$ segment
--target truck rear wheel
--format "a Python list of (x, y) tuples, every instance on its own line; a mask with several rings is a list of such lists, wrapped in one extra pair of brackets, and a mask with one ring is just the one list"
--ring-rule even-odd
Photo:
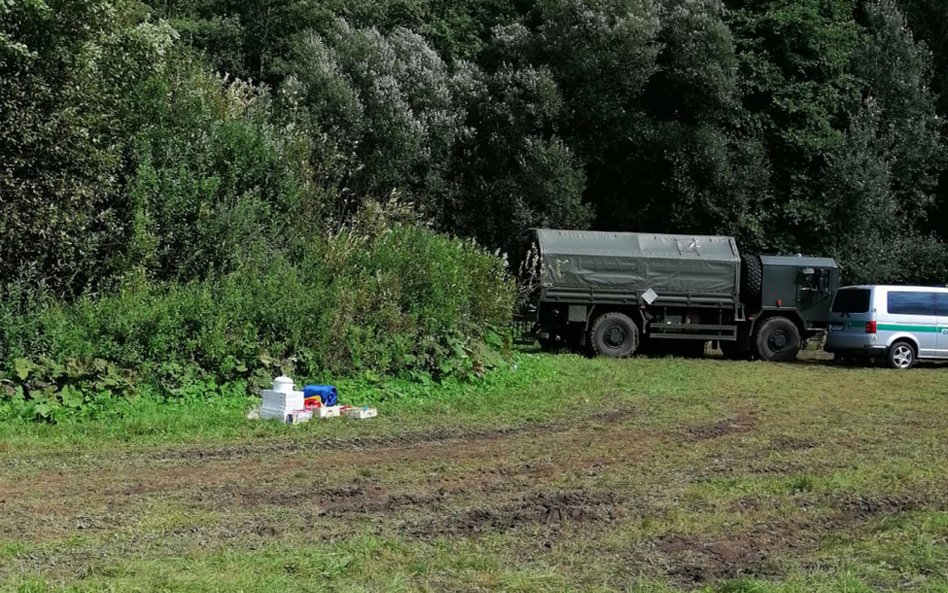
[(757, 357), (762, 360), (783, 362), (795, 359), (801, 347), (801, 339), (799, 330), (793, 322), (787, 318), (778, 316), (767, 319), (756, 331), (754, 343)]
[(600, 355), (615, 358), (621, 358), (631, 356), (639, 346), (639, 332), (637, 326), (627, 315), (616, 312), (604, 314), (596, 319), (590, 332), (590, 341), (594, 351)]

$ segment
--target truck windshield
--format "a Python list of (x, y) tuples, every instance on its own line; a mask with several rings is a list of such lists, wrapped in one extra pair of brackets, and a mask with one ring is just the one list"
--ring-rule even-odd
[(868, 312), (870, 301), (870, 290), (866, 289), (842, 289), (837, 291), (832, 306), (831, 311), (835, 313), (863, 313)]

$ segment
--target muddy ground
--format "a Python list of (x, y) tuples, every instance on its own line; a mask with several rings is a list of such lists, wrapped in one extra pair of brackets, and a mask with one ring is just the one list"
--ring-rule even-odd
[[(437, 427), (393, 436), (254, 442), (207, 446), (174, 446), (28, 457), (11, 454), (0, 460), (0, 540), (16, 543), (16, 549), (0, 559), (0, 578), (33, 573), (55, 583), (69, 583), (90, 574), (107, 574), (131, 556), (176, 557), (213, 549), (260, 549), (276, 542), (337, 543), (369, 535), (421, 546), (485, 540), (497, 541), (511, 562), (557, 565), (572, 557), (598, 563), (594, 576), (580, 571), (572, 581), (581, 584), (587, 577), (621, 590), (644, 576), (686, 589), (740, 577), (775, 579), (826, 561), (826, 541), (859, 540), (885, 517), (948, 510), (948, 482), (940, 470), (896, 488), (860, 487), (859, 466), (879, 457), (886, 435), (899, 431), (898, 421), (929, 445), (915, 453), (901, 448), (891, 454), (928, 465), (945, 450), (929, 438), (945, 428), (946, 419), (923, 414), (904, 414), (878, 430), (827, 433), (801, 415), (789, 418), (785, 411), (743, 401), (721, 415), (656, 423), (640, 422), (642, 409), (617, 407), (554, 421), (492, 430)], [(830, 476), (857, 475), (852, 486), (825, 486)]]

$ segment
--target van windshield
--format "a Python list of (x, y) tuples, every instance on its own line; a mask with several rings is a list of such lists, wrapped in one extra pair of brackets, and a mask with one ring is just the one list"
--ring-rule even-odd
[(842, 289), (837, 291), (836, 295), (830, 310), (835, 313), (864, 313), (869, 311), (870, 297), (870, 289)]

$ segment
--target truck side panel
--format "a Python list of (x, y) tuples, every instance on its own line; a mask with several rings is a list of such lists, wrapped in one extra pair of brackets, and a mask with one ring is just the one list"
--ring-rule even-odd
[(551, 297), (559, 293), (566, 300), (570, 294), (589, 300), (621, 294), (629, 298), (640, 296), (650, 289), (659, 296), (723, 298), (733, 303), (738, 300), (740, 273), (740, 257), (733, 237), (665, 235), (638, 233), (615, 233), (540, 229), (535, 231), (543, 264), (541, 283)]

